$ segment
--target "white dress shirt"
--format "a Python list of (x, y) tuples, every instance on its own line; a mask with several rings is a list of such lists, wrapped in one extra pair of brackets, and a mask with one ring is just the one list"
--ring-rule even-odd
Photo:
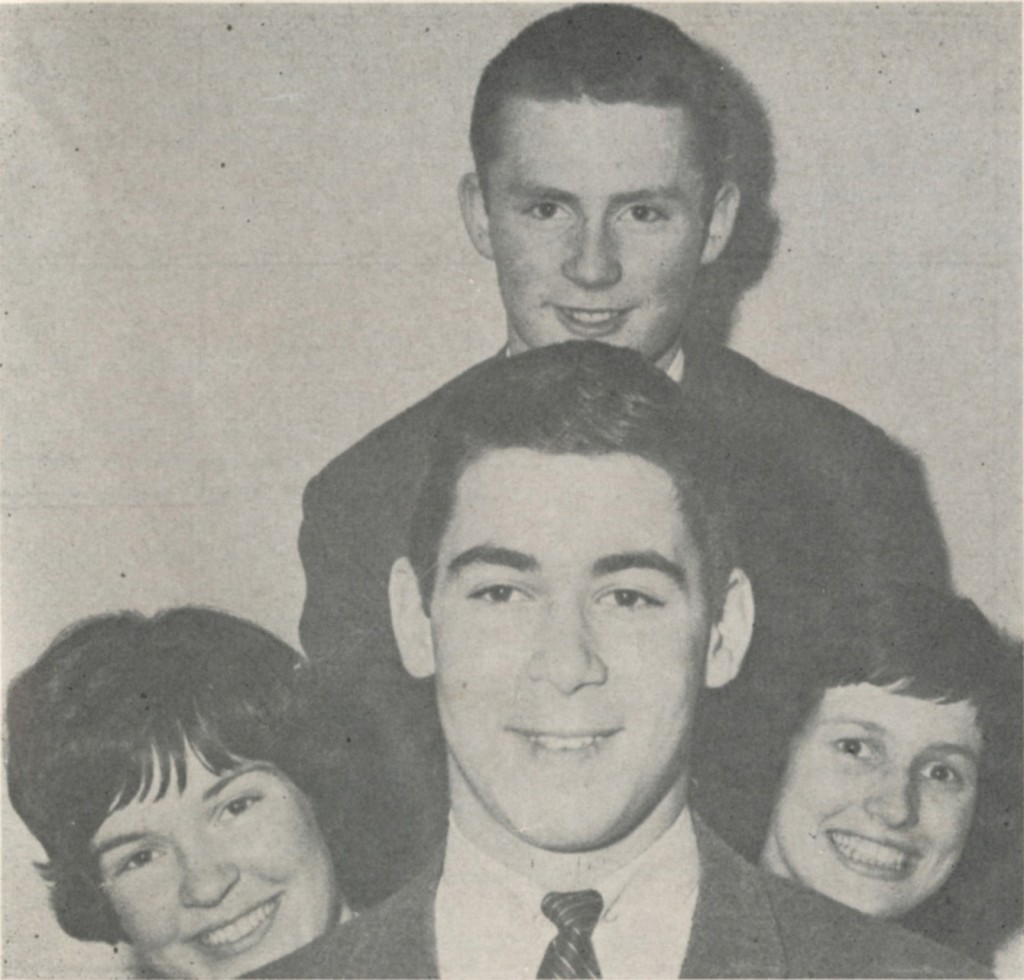
[[(482, 852), (459, 831), (455, 821), (450, 817), (444, 865), (435, 903), (435, 925), (439, 974), (442, 980), (461, 978), (535, 978), (545, 952), (558, 930), (540, 911), (545, 890)], [(616, 873), (592, 885), (604, 898), (604, 908), (591, 939), (604, 978), (643, 978), (678, 977), (686, 953), (698, 891), (699, 859), (689, 810), (684, 810), (675, 823), (645, 852)]]

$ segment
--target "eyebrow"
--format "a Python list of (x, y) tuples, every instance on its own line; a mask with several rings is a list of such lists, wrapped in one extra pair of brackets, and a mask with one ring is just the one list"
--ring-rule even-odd
[[(262, 762), (244, 763), (241, 767), (229, 772), (219, 779), (202, 794), (202, 801), (207, 802), (220, 793), (230, 784), (237, 779), (254, 772), (276, 772), (275, 767), (267, 763)], [(108, 851), (145, 839), (150, 834), (143, 832), (130, 832), (115, 836), (92, 849), (93, 856), (98, 858)]]
[(631, 569), (644, 569), (656, 571), (669, 577), (683, 590), (687, 585), (687, 576), (682, 566), (653, 550), (618, 553), (602, 557), (595, 562), (592, 569), (594, 576), (608, 575)]
[(275, 767), (264, 762), (245, 763), (240, 767), (227, 773), (203, 793), (202, 800), (205, 802), (218, 795), (228, 785), (235, 780), (253, 772), (267, 772), (272, 773), (276, 772)]
[(502, 547), (490, 545), (479, 545), (470, 548), (454, 557), (447, 566), (447, 575), (453, 577), (467, 567), (474, 564), (484, 564), (504, 566), (521, 572), (536, 571), (540, 567), (537, 559), (525, 553)]
[(144, 839), (149, 835), (142, 833), (135, 832), (118, 835), (113, 837), (92, 849), (93, 857), (98, 859), (108, 852), (121, 847), (125, 845), (134, 843)]
[[(682, 188), (672, 185), (665, 185), (652, 188), (643, 188), (616, 193), (610, 197), (610, 205), (614, 208), (629, 203), (639, 203), (667, 199), (677, 201), (687, 199), (687, 195)], [(543, 185), (520, 182), (515, 182), (510, 185), (509, 191), (514, 197), (539, 199), (572, 205), (578, 201), (578, 195), (556, 188)]]
[(521, 198), (534, 198), (563, 203), (572, 204), (578, 200), (577, 196), (566, 191), (544, 185), (534, 184), (518, 181), (514, 181), (509, 187), (509, 191), (513, 196)]

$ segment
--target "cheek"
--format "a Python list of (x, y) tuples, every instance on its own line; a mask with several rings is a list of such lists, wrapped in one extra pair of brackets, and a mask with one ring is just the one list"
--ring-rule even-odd
[(434, 649), (446, 651), (437, 661), (436, 674), (439, 698), (444, 702), (466, 704), (488, 699), (508, 699), (514, 690), (529, 642), (528, 627), (522, 622), (506, 616), (503, 622), (494, 623), (483, 616), (480, 622), (464, 621), (455, 626), (434, 631)]
[(499, 276), (505, 283), (521, 288), (543, 281), (547, 276), (559, 269), (562, 246), (560, 236), (555, 233), (543, 235), (526, 235), (516, 228), (502, 228), (492, 234), (492, 245)]
[(178, 924), (178, 904), (169, 894), (147, 896), (146, 901), (120, 899), (115, 894), (110, 897), (112, 907), (131, 945), (141, 952), (162, 947), (180, 939)]
[(279, 881), (309, 873), (326, 859), (326, 847), (313, 814), (297, 800), (291, 798), (280, 802), (269, 817), (237, 842), (236, 861), (254, 874)]
[(823, 818), (858, 802), (859, 794), (849, 778), (839, 771), (822, 752), (813, 746), (794, 751), (787, 773), (784, 778), (785, 808), (788, 812), (800, 815), (803, 820), (814, 823)]
[(652, 291), (667, 301), (688, 294), (698, 269), (701, 249), (699, 242), (683, 236), (669, 239), (637, 240), (630, 243), (622, 250), (624, 262), (634, 278), (648, 281)]
[(973, 819), (974, 801), (973, 796), (968, 800), (939, 800), (932, 806), (928, 821), (930, 832), (938, 854), (943, 860), (954, 862), (958, 860), (968, 837)]

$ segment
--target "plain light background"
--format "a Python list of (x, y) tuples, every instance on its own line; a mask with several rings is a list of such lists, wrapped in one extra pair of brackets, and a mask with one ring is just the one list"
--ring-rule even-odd
[[(76, 618), (120, 607), (149, 611), (186, 602), (212, 604), (258, 621), (295, 643), (304, 585), (296, 550), (302, 488), (311, 476), (352, 441), (502, 344), (503, 318), (492, 267), (473, 252), (459, 220), (454, 188), (470, 162), (467, 137), (472, 92), (482, 67), (515, 32), (550, 6), (473, 4), (462, 6), (12, 6), (1, 8), (3, 239), (3, 665), (7, 677), (36, 658), (58, 630)], [(655, 7), (734, 62), (761, 95), (774, 126), (782, 239), (772, 268), (744, 300), (731, 344), (772, 371), (859, 411), (921, 454), (949, 545), (957, 586), (1004, 626), (1021, 631), (1020, 18), (1016, 4), (692, 5)], [(63, 938), (29, 862), (42, 856), (4, 799), (4, 970), (7, 976), (104, 976), (121, 970), (125, 957)]]

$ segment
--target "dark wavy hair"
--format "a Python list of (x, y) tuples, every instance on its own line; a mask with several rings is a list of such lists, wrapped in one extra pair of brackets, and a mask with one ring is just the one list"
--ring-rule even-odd
[(467, 468), (489, 450), (526, 447), (543, 453), (593, 456), (620, 453), (635, 455), (663, 469), (673, 479), (681, 513), (693, 538), (701, 560), (704, 593), (713, 609), (722, 602), (729, 574), (735, 566), (736, 550), (731, 528), (731, 508), (712, 468), (722, 445), (708, 424), (697, 425), (688, 415), (679, 386), (635, 351), (591, 341), (571, 341), (527, 351), (514, 357), (489, 361), (478, 367), (447, 403), (440, 419), (412, 518), (409, 554), (428, 613), (441, 539), (451, 518), (458, 479)]
[[(830, 688), (865, 683), (892, 689), (899, 694), (941, 703), (967, 702), (975, 706), (982, 743), (975, 814), (964, 851), (951, 877), (938, 892), (900, 920), (904, 925), (988, 963), (1001, 942), (1023, 925), (1024, 857), (1022, 850), (1022, 794), (1024, 790), (1024, 717), (1021, 643), (1002, 634), (971, 601), (920, 585), (892, 582), (848, 596), (806, 597), (801, 622), (782, 627), (789, 662), (779, 668), (787, 673), (791, 697), (767, 709), (747, 766), (766, 768), (776, 789), (785, 770), (791, 745)], [(775, 798), (762, 804), (765, 826)]]
[(373, 881), (361, 852), (372, 852), (376, 831), (361, 824), (359, 814), (368, 794), (384, 791), (371, 779), (372, 739), (351, 709), (321, 696), (317, 676), (298, 652), (257, 625), (219, 611), (190, 607), (168, 610), (150, 618), (131, 611), (109, 614), (78, 622), (61, 633), (36, 663), (13, 680), (7, 696), (7, 780), (12, 805), (48, 854), (40, 869), (51, 886), (51, 902), (61, 927), (74, 938), (115, 943), (126, 938), (102, 888), (89, 844), (108, 814), (142, 794), (156, 800), (186, 781), (186, 754), (190, 749), (215, 775), (231, 770), (244, 760), (269, 762), (295, 783), (311, 802), (335, 861), (341, 891), (352, 904), (369, 904), (391, 888)]

